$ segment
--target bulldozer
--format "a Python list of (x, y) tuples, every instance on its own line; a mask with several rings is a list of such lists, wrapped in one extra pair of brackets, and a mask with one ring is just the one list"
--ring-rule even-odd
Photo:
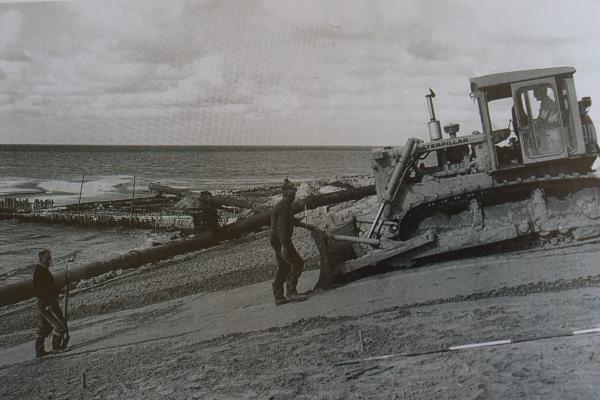
[(594, 125), (588, 113), (591, 103), (590, 97), (577, 98), (574, 81), (575, 67), (560, 67), (507, 72), (470, 78), (470, 96), (477, 105), (481, 121), (481, 130), (460, 136), (458, 123), (448, 123), (443, 128), (436, 118), (433, 100), (437, 94), (430, 88), (426, 98), (429, 114), (428, 128), (429, 141), (411, 137), (404, 146), (376, 148), (372, 152), (372, 165), (379, 205), (377, 212), (366, 221), (353, 221), (314, 238), (321, 253), (321, 274), (317, 287), (325, 287), (354, 271), (370, 266), (403, 267), (422, 260), (434, 260), (444, 256), (485, 249), (501, 251), (512, 246), (549, 245), (565, 242), (584, 241), (600, 236), (600, 180), (594, 172), (593, 165), (599, 153)]

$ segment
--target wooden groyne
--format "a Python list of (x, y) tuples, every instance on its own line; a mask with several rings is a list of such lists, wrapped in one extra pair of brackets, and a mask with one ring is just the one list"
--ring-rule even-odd
[(177, 211), (170, 212), (169, 209), (176, 203), (177, 199), (171, 198), (147, 198), (142, 198), (92, 202), (67, 205), (58, 207), (48, 208), (54, 205), (53, 201), (36, 200), (30, 203), (27, 199), (22, 200), (6, 201), (4, 209), (0, 208), (0, 220), (16, 220), (21, 222), (106, 227), (118, 227), (134, 229), (146, 229), (172, 231), (179, 230), (190, 232), (194, 230), (193, 216)]
[[(214, 196), (202, 197), (201, 193), (192, 192), (186, 189), (179, 189), (151, 183), (149, 189), (156, 192), (174, 195), (176, 197), (168, 196), (140, 197), (133, 199), (114, 200), (71, 204), (53, 208), (54, 202), (50, 200), (36, 200), (31, 202), (27, 199), (8, 199), (0, 200), (0, 220), (8, 220), (13, 219), (21, 222), (88, 226), (107, 227), (119, 227), (133, 229), (146, 229), (172, 231), (179, 230), (186, 232), (191, 232), (195, 230), (194, 222), (198, 215), (210, 208), (214, 210), (225, 207), (251, 210), (255, 212), (261, 212), (269, 208), (261, 201), (231, 196)], [(175, 204), (183, 198), (188, 198), (193, 206), (188, 207), (184, 206), (178, 208)], [(224, 221), (228, 220), (226, 211), (222, 211)], [(209, 199), (209, 203), (204, 203), (199, 199)]]
[(33, 202), (26, 198), (24, 199), (9, 197), (0, 199), (0, 210), (3, 210), (5, 212), (15, 212), (20, 211), (27, 212), (31, 212), (36, 210), (52, 208), (54, 205), (54, 200), (45, 200), (35, 199)]
[(89, 212), (93, 213), (113, 210), (132, 213), (141, 213), (160, 212), (173, 206), (178, 201), (176, 198), (168, 197), (155, 197), (139, 197), (116, 200), (112, 200), (88, 202), (83, 202), (79, 204), (69, 204), (61, 207), (68, 212)]
[[(69, 272), (71, 281), (76, 282), (82, 279), (88, 279), (110, 271), (120, 269), (135, 268), (145, 264), (169, 258), (179, 254), (191, 252), (210, 247), (227, 240), (235, 239), (270, 224), (271, 210), (266, 210), (220, 228), (200, 233), (195, 238), (178, 240), (159, 246), (135, 251), (107, 260), (70, 268)], [(309, 196), (292, 204), (293, 213), (296, 214), (305, 210), (359, 199), (375, 194), (375, 185), (339, 191), (325, 194)], [(10, 284), (0, 288), (0, 306), (12, 304), (25, 300), (33, 296), (32, 280), (28, 279), (23, 281)], [(64, 287), (65, 281), (65, 271), (60, 271), (53, 274), (59, 287)]]
[(46, 212), (42, 213), (8, 213), (0, 214), (0, 219), (13, 219), (22, 222), (52, 224), (75, 225), (105, 227), (117, 227), (139, 229), (166, 230), (166, 231), (179, 230), (190, 232), (194, 230), (193, 216), (184, 215), (162, 215), (158, 214), (142, 215), (129, 215), (89, 213), (75, 213)]

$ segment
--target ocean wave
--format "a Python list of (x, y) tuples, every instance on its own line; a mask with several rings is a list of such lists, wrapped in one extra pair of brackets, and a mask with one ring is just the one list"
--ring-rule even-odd
[(44, 239), (51, 238), (54, 236), (50, 234), (39, 233), (35, 233), (27, 236), (28, 241), (29, 240), (34, 239)]
[(79, 194), (80, 190), (84, 196), (97, 196), (97, 195), (115, 191), (115, 187), (120, 183), (121, 178), (117, 176), (113, 177), (91, 178), (85, 178), (82, 186), (81, 181), (67, 180), (47, 180), (39, 182), (39, 186), (45, 190), (50, 194)]
[[(0, 196), (7, 197), (53, 199), (56, 205), (74, 203), (78, 202), (80, 190), (81, 190), (82, 201), (91, 201), (120, 198), (126, 197), (131, 191), (133, 182), (131, 176), (115, 175), (110, 176), (102, 176), (86, 177), (82, 188), (80, 180), (68, 179), (50, 179), (40, 180), (31, 178), (9, 177), (3, 177), (0, 181)], [(140, 193), (144, 191), (145, 185), (140, 182), (137, 187), (136, 192)]]
[(13, 177), (3, 177), (0, 181), (0, 195), (4, 196), (17, 195), (25, 193), (43, 193), (44, 189), (39, 186), (39, 181), (34, 179), (27, 178)]
[(8, 277), (16, 275), (32, 274), (35, 268), (35, 263), (31, 263), (31, 264), (13, 269), (9, 271), (3, 272), (5, 273), (1, 276), (5, 279)]
[(90, 241), (102, 237), (102, 233), (101, 232), (97, 232), (99, 233), (89, 235), (81, 236), (79, 239), (79, 241)]
[(27, 249), (21, 249), (17, 250), (0, 250), (0, 256), (9, 255), (19, 255), (23, 254), (27, 252)]

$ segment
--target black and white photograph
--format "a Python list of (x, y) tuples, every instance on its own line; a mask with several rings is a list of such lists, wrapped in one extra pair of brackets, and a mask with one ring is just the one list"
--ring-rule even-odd
[(600, 151), (594, 120), (600, 95), (600, 1), (384, 0), (86, 0), (0, 1), (0, 399), (256, 399), (267, 400), (424, 399), (594, 399), (600, 397)]

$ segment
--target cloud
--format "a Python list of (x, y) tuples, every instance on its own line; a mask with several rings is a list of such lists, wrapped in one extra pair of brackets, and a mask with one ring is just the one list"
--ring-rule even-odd
[(17, 47), (23, 31), (23, 16), (18, 10), (8, 10), (0, 14), (0, 59), (10, 59), (23, 57), (19, 53)]
[(377, 0), (297, 1), (280, 0), (218, 1), (172, 0), (108, 0), (100, 2), (66, 2), (0, 5), (0, 134), (9, 141), (34, 140), (37, 126), (44, 127), (45, 137), (56, 142), (158, 143), (213, 144), (287, 144), (400, 144), (409, 136), (426, 137), (427, 110), (424, 98), (428, 86), (437, 90), (436, 111), (442, 122), (460, 121), (463, 132), (482, 128), (469, 94), (468, 77), (507, 70), (574, 64), (579, 68), (578, 83), (581, 92), (595, 96), (600, 59), (592, 50), (600, 36), (595, 19), (600, 10), (598, 2), (584, 2), (579, 6), (587, 12), (574, 14), (570, 4), (557, 1), (506, 2), (458, 0), (454, 2)]

